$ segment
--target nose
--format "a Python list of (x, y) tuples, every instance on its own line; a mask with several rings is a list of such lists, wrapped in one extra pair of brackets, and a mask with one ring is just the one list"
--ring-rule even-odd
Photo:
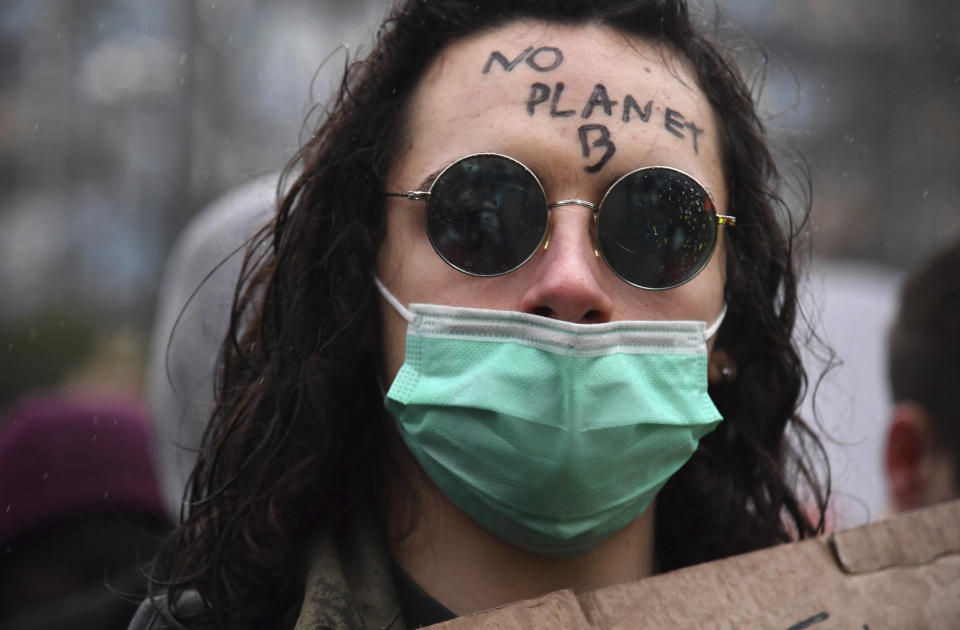
[(538, 252), (536, 263), (533, 259), (525, 265), (530, 267), (529, 283), (521, 299), (520, 310), (526, 312), (577, 323), (599, 323), (610, 321), (613, 308), (613, 301), (601, 282), (604, 262), (596, 255), (592, 233), (593, 215), (589, 209), (578, 206), (562, 206), (551, 209), (549, 233), (545, 248)]

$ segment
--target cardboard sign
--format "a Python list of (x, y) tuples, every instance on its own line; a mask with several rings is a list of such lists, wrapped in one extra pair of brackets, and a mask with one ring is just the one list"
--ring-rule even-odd
[(619, 630), (666, 628), (763, 628), (789, 630), (817, 630), (960, 629), (960, 501), (953, 501), (854, 529), (678, 570), (629, 583), (576, 595), (568, 589), (430, 626), (436, 630), (549, 630), (581, 628)]

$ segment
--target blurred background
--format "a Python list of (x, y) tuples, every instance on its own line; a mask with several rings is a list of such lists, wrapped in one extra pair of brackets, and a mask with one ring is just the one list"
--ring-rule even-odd
[[(298, 147), (311, 106), (325, 102), (348, 56), (364, 50), (387, 4), (381, 0), (165, 0), (2, 0), (0, 20), (0, 409), (28, 394), (47, 391), (100, 392), (141, 401), (150, 332), (165, 260), (186, 223), (217, 196), (247, 181), (278, 170)], [(813, 212), (806, 228), (812, 265), (804, 292), (809, 318), (845, 364), (822, 380), (816, 414), (831, 442), (839, 523), (853, 525), (882, 516), (885, 508), (879, 456), (887, 410), (882, 344), (901, 276), (960, 229), (960, 4), (945, 0), (801, 0), (779, 4), (764, 0), (727, 0), (701, 7), (702, 22), (731, 46), (754, 86), (786, 171), (800, 169), (804, 157), (813, 178)], [(807, 357), (815, 376), (823, 369), (823, 351)]]

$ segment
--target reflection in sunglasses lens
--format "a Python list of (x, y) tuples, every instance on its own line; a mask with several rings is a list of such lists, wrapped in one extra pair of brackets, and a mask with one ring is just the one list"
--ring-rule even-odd
[(500, 275), (519, 267), (534, 253), (544, 234), (547, 220), (546, 203), (541, 187), (533, 175), (517, 162), (503, 157), (490, 155), (475, 155), (456, 162), (443, 171), (431, 188), (431, 194), (427, 209), (427, 230), (434, 247), (444, 260), (459, 270), (476, 275)]
[(604, 198), (598, 214), (598, 240), (601, 251), (609, 266), (625, 280), (637, 286), (654, 289), (668, 288), (679, 285), (696, 275), (709, 260), (717, 235), (716, 220), (709, 197), (697, 181), (678, 171), (660, 167), (645, 169), (629, 174), (614, 185)]
[[(546, 199), (538, 180), (526, 167), (509, 157), (491, 154), (478, 154), (461, 159), (446, 168), (433, 183), (427, 209), (427, 232), (436, 251), (450, 265), (468, 274), (487, 276), (501, 275), (519, 267), (534, 254), (546, 231), (548, 216)], [(680, 285), (695, 276), (709, 262), (717, 237), (717, 221), (709, 195), (693, 178), (672, 168), (654, 167), (637, 170), (618, 180), (605, 195), (597, 214), (597, 237), (600, 251), (610, 268), (627, 282), (643, 288), (664, 289)]]

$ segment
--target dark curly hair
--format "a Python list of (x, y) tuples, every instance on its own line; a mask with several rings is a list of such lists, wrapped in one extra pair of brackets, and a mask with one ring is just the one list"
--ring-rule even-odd
[(656, 505), (656, 551), (659, 568), (668, 570), (820, 533), (825, 499), (804, 444), (820, 444), (795, 412), (807, 380), (791, 336), (797, 315), (796, 277), (790, 213), (776, 191), (779, 179), (748, 89), (732, 63), (693, 27), (684, 0), (409, 0), (386, 17), (368, 57), (350, 64), (326, 116), (288, 168), (277, 215), (250, 246), (238, 287), (218, 374), (217, 407), (207, 429), (188, 491), (190, 508), (170, 542), (164, 563), (172, 596), (184, 588), (196, 588), (215, 611), (255, 621), (278, 618), (298, 603), (304, 579), (300, 544), (312, 531), (338, 531), (357, 510), (370, 510), (387, 523), (386, 498), (406, 487), (377, 377), (382, 360), (380, 312), (372, 275), (385, 230), (383, 180), (402, 143), (407, 102), (427, 68), (451, 42), (525, 18), (563, 24), (596, 23), (664, 46), (688, 62), (719, 123), (730, 210), (739, 223), (725, 238), (728, 315), (715, 343), (736, 362), (737, 379), (711, 386), (710, 394), (725, 419), (660, 493)]

